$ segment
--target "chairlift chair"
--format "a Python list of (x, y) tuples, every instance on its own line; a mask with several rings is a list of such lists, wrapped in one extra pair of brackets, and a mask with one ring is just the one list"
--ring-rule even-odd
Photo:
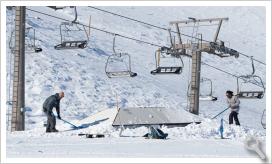
[[(181, 55), (174, 53), (170, 52), (170, 49), (165, 47), (163, 47), (161, 48), (155, 52), (156, 69), (151, 71), (152, 76), (153, 75), (160, 74), (181, 74), (184, 66), (183, 59), (182, 61)], [(166, 66), (161, 66), (161, 60), (165, 60), (166, 58), (170, 58), (176, 60), (178, 62), (178, 66), (170, 66), (172, 65)]]
[[(35, 29), (32, 27), (27, 27), (25, 31), (25, 52), (30, 53), (37, 53), (42, 51), (42, 47), (41, 49), (40, 47), (36, 45), (36, 40)], [(15, 49), (15, 32), (13, 29), (11, 32), (11, 36), (9, 42), (9, 47), (12, 53), (14, 53)]]
[(41, 48), (36, 45), (36, 41), (35, 30), (33, 27), (28, 27), (27, 29), (26, 27), (25, 38), (25, 51), (30, 53), (34, 52), (37, 53), (42, 51), (42, 48)]
[[(206, 82), (208, 83), (209, 87), (208, 86), (209, 90), (209, 93), (205, 94), (200, 93), (199, 96), (199, 100), (206, 101), (216, 101), (217, 99), (218, 98), (213, 96), (213, 92), (212, 87), (213, 89), (212, 80), (207, 78), (202, 77), (200, 81), (200, 86)], [(187, 95), (187, 97), (190, 97), (190, 95), (191, 81), (188, 86)]]
[[(162, 47), (158, 49), (155, 53), (156, 69), (151, 71), (150, 73), (153, 75), (160, 74), (177, 74), (175, 75), (181, 74), (184, 66), (183, 59), (182, 61), (181, 55), (185, 55), (186, 53), (185, 49), (175, 49), (175, 37), (173, 37), (171, 33), (171, 29), (168, 29), (171, 46), (170, 48), (166, 47)], [(164, 66), (162, 66), (161, 60), (167, 61), (166, 60), (164, 60), (168, 58), (173, 59), (173, 60), (178, 62), (178, 65), (173, 66), (172, 63), (168, 65)]]
[[(57, 50), (70, 49), (82, 49), (86, 48), (88, 43), (89, 37), (86, 30), (84, 26), (79, 24), (77, 21), (77, 14), (76, 7), (74, 7), (75, 11), (75, 19), (71, 22), (63, 22), (61, 23), (59, 28), (60, 30), (61, 43), (53, 47)], [(82, 38), (82, 35), (79, 34), (83, 34), (85, 37)], [(77, 39), (74, 39), (74, 37), (77, 37)]]
[(217, 97), (214, 97), (213, 94), (213, 89), (212, 80), (207, 78), (203, 78), (205, 77), (201, 78), (200, 83), (202, 83), (202, 84), (206, 82), (208, 83), (209, 87), (208, 86), (209, 90), (209, 93), (205, 94), (202, 94), (200, 91), (199, 100), (201, 100), (216, 101), (217, 99)]
[[(261, 78), (259, 76), (253, 75), (255, 76), (241, 76), (237, 77), (237, 94), (239, 98), (252, 99), (262, 99), (264, 97), (265, 89), (264, 85)], [(241, 87), (244, 83), (244, 85), (250, 83), (252, 83), (258, 86), (259, 86), (260, 90), (242, 90)], [(243, 81), (242, 83), (240, 80), (241, 78)]]
[[(252, 74), (248, 75), (244, 75), (240, 76), (237, 77), (237, 95), (239, 98), (250, 99), (262, 99), (264, 96), (265, 91), (265, 87), (262, 80), (260, 76), (254, 75), (255, 71), (254, 63), (253, 62), (253, 58), (251, 58), (252, 64), (252, 68), (253, 70)], [(242, 89), (242, 85), (246, 85), (250, 83), (256, 85), (257, 87), (261, 89), (255, 90), (246, 90)]]
[[(60, 25), (60, 29), (61, 43), (53, 47), (57, 50), (70, 49), (83, 49), (87, 47), (88, 41), (88, 36), (85, 28), (81, 29), (79, 24), (71, 22), (62, 22)], [(69, 37), (73, 37), (72, 34), (82, 33), (83, 30), (87, 39), (81, 39), (76, 40), (68, 39)], [(74, 36), (76, 36), (75, 34)]]
[(113, 51), (114, 53), (108, 57), (107, 62), (106, 60), (105, 71), (106, 75), (110, 78), (117, 77), (133, 77), (137, 76), (137, 73), (131, 71), (131, 58), (129, 54), (127, 53), (116, 53), (115, 48), (115, 39), (116, 35), (114, 35), (113, 44)]

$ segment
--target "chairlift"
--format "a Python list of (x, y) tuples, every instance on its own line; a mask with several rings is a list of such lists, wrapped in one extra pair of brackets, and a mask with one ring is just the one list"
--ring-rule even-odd
[[(89, 37), (87, 32), (84, 26), (79, 24), (77, 21), (77, 12), (76, 7), (74, 7), (75, 13), (75, 19), (71, 22), (63, 22), (61, 23), (59, 28), (60, 30), (61, 43), (53, 47), (57, 50), (70, 49), (82, 49), (86, 48), (88, 43)], [(82, 33), (85, 36), (83, 37), (82, 38)], [(73, 38), (77, 37), (77, 39), (76, 40)]]
[(27, 29), (26, 27), (25, 38), (25, 51), (27, 52), (31, 52), (29, 53), (33, 52), (37, 53), (42, 51), (42, 48), (41, 48), (36, 45), (36, 41), (35, 30), (33, 27), (28, 27)]
[[(200, 81), (200, 88), (203, 88), (203, 86), (206, 82), (208, 84), (208, 88), (209, 92), (205, 94), (204, 95), (201, 91), (199, 95), (199, 100), (206, 101), (216, 101), (217, 99), (217, 97), (214, 97), (213, 94), (213, 89), (212, 80), (207, 78), (202, 77)], [(190, 95), (191, 81), (188, 86), (187, 97), (190, 97)]]
[[(184, 66), (184, 64), (180, 54), (178, 53), (171, 52), (170, 48), (164, 47), (162, 47), (155, 52), (156, 69), (151, 71), (152, 76), (153, 75), (160, 74), (181, 74)], [(168, 59), (169, 61), (169, 59), (173, 60), (178, 63), (176, 66), (173, 66), (173, 63), (169, 64), (165, 66), (162, 66), (161, 61), (164, 60), (166, 61)]]
[[(200, 92), (199, 99), (200, 100), (216, 101), (217, 99), (217, 97), (214, 97), (213, 94), (213, 89), (212, 80), (207, 78), (201, 78), (200, 83), (200, 85), (206, 83), (208, 84), (209, 92), (210, 93), (204, 94)], [(200, 87), (203, 88), (203, 87), (204, 86)]]
[[(237, 77), (237, 95), (239, 98), (252, 99), (262, 99), (264, 96), (265, 91), (265, 87), (262, 80), (260, 76), (254, 75), (255, 71), (254, 62), (253, 63), (253, 59), (251, 56), (252, 66), (252, 70), (253, 70), (252, 74), (248, 75), (244, 75), (240, 76)], [(254, 85), (258, 86), (259, 89), (257, 90), (245, 90), (241, 87), (244, 85), (248, 86), (249, 82), (250, 83)]]
[[(27, 27), (25, 30), (25, 52), (30, 53), (37, 53), (42, 51), (42, 47), (41, 49), (40, 47), (36, 45), (36, 40), (35, 29), (32, 27)], [(15, 49), (15, 32), (16, 31), (12, 30), (11, 35), (9, 42), (9, 47), (12, 53), (14, 53)]]
[(109, 78), (116, 77), (133, 77), (137, 76), (137, 73), (131, 71), (131, 58), (129, 54), (127, 53), (116, 53), (115, 48), (115, 41), (116, 35), (114, 35), (113, 42), (113, 54), (109, 56), (106, 62), (105, 68), (105, 72), (106, 74)]
[(261, 123), (263, 128), (266, 129), (266, 111), (264, 108), (263, 113), (261, 119)]
[[(186, 55), (186, 50), (184, 49), (176, 49), (175, 46), (175, 39), (171, 34), (171, 29), (168, 29), (171, 46), (170, 48), (166, 47), (162, 47), (158, 49), (155, 53), (156, 69), (151, 71), (152, 76), (153, 75), (160, 74), (181, 74), (183, 69), (184, 65), (183, 61), (181, 57), (182, 55)], [(163, 62), (162, 61), (167, 63), (166, 65), (161, 63)]]

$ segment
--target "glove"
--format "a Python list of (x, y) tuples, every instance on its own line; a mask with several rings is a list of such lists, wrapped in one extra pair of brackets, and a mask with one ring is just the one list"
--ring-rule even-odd
[(60, 114), (59, 116), (58, 114), (57, 118), (61, 120)]

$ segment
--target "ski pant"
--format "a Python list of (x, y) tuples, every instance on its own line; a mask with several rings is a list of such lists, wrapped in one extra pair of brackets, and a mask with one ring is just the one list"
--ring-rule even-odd
[(233, 118), (235, 122), (235, 124), (240, 126), (240, 123), (238, 117), (238, 113), (234, 111), (232, 111), (229, 116), (229, 124), (233, 124)]
[(56, 123), (56, 119), (53, 113), (54, 112), (45, 112), (45, 113), (47, 117), (47, 122), (46, 131), (48, 132), (52, 132), (50, 131), (55, 130)]

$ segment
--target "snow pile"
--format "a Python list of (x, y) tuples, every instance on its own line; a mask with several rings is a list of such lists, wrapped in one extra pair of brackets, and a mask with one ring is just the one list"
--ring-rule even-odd
[[(169, 133), (169, 137), (175, 137), (185, 139), (211, 139), (218, 138), (220, 137), (219, 130), (220, 122), (214, 120), (206, 119), (200, 124), (191, 124), (185, 127), (169, 128), (164, 127), (162, 128), (165, 132)], [(244, 140), (247, 136), (252, 135), (258, 137), (259, 137), (264, 140), (265, 140), (265, 133), (251, 129), (250, 128), (241, 126), (241, 127), (233, 125), (228, 125), (226, 122), (224, 125), (224, 137), (227, 138), (237, 140)]]
[[(82, 128), (78, 129), (74, 129), (71, 125), (61, 122), (59, 119), (57, 122), (57, 128), (61, 131), (58, 133), (45, 133), (45, 128), (35, 128), (28, 131), (28, 133), (21, 132), (17, 132), (9, 133), (9, 135), (15, 136), (20, 135), (30, 137), (42, 137), (49, 138), (53, 136), (55, 137), (72, 136), (76, 136), (79, 134), (103, 134), (107, 137), (113, 138), (126, 137), (141, 137), (148, 132), (149, 132), (148, 127), (129, 128), (120, 128), (122, 127), (115, 128), (111, 125), (114, 119), (116, 114), (116, 110), (108, 109), (93, 115), (80, 121), (73, 122), (71, 123), (77, 126)], [(168, 127), (164, 126), (161, 128), (164, 132), (169, 134), (168, 138), (173, 139), (182, 139), (186, 140), (191, 139), (219, 139), (220, 137), (219, 130), (220, 122), (216, 120), (205, 119), (199, 124), (192, 123), (184, 127)], [(242, 126), (229, 125), (225, 120), (224, 125), (224, 137), (228, 139), (239, 141), (244, 141), (247, 136), (253, 136), (257, 137), (261, 140), (265, 141), (265, 132), (259, 131), (254, 130), (254, 129)], [(120, 133), (121, 129), (122, 129), (122, 133)]]

